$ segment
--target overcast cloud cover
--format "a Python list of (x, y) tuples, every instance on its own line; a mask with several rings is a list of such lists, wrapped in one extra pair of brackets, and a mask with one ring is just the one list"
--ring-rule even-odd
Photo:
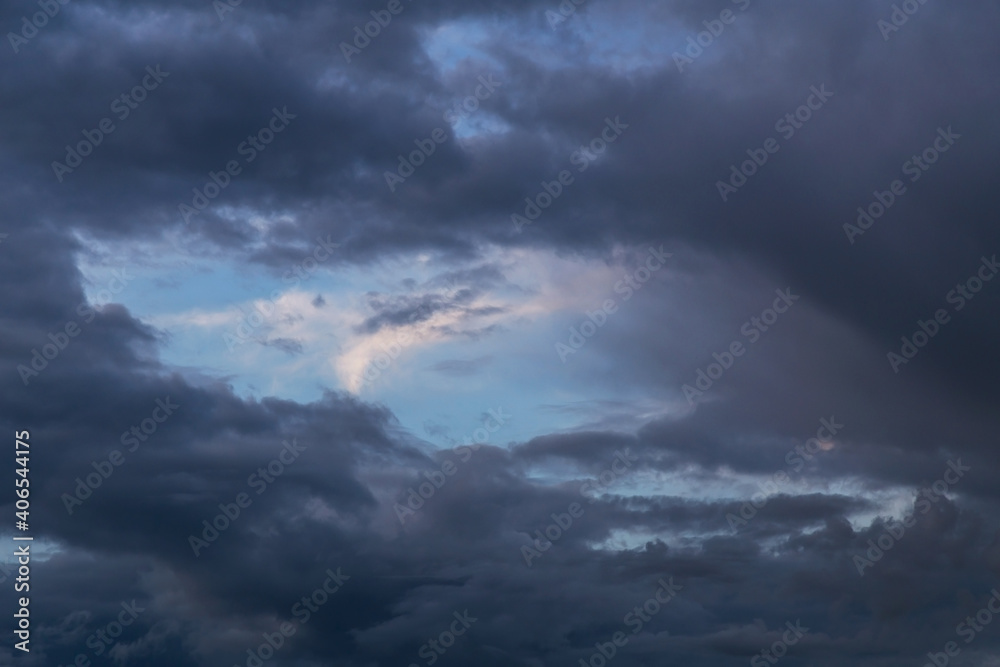
[[(1000, 6), (986, 0), (596, 0), (176, 1), (25, 0), (0, 2), (0, 199), (0, 416), (9, 446), (4, 498), (1, 666), (295, 667), (760, 665), (893, 667), (897, 665), (1000, 667), (1000, 537), (997, 437), (1000, 431), (997, 155), (1000, 148)], [(30, 430), (31, 653), (15, 649), (14, 443)]]

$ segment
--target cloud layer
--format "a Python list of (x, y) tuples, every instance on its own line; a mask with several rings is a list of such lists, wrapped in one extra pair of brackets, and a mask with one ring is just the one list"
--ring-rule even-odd
[[(1000, 665), (1000, 645), (983, 614), (1000, 574), (996, 447), (998, 386), (995, 168), (999, 8), (994, 3), (681, 1), (491, 2), (134, 2), (4, 3), (0, 171), (6, 220), (0, 231), (0, 418), (8, 433), (30, 429), (33, 550), (31, 654), (0, 642), (0, 664), (71, 665), (81, 653), (94, 664), (275, 666), (685, 664), (890, 665), (921, 664), (956, 641), (954, 664)], [(5, 610), (14, 606), (10, 557), (3, 564)]]

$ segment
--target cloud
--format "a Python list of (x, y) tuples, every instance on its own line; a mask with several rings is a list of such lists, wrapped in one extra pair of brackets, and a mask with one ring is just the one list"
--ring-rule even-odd
[[(970, 281), (1000, 247), (995, 196), (997, 7), (984, 1), (922, 6), (886, 41), (877, 25), (894, 11), (884, 2), (587, 2), (553, 28), (546, 17), (559, 3), (480, 1), (407, 4), (349, 64), (340, 49), (387, 7), (358, 2), (237, 5), (221, 19), (210, 2), (73, 1), (3, 56), (0, 172), (9, 222), (0, 235), (0, 420), (7, 431), (31, 431), (32, 607), (33, 651), (15, 659), (29, 667), (111, 657), (154, 667), (241, 664), (287, 621), (295, 630), (268, 664), (419, 665), (459, 612), (478, 618), (440, 660), (490, 666), (579, 665), (621, 630), (628, 635), (613, 664), (742, 664), (772, 645), (790, 620), (811, 628), (786, 662), (884, 667), (939, 651), (988, 599), (999, 570), (996, 471), (998, 286)], [(897, 374), (885, 358), (943, 307), (952, 318)], [(609, 299), (620, 307), (565, 365), (552, 349)], [(908, 189), (853, 245), (843, 231), (897, 179)], [(524, 406), (505, 431), (474, 449), (463, 440), (497, 404)], [(384, 176), (438, 127), (446, 138), (394, 192)], [(633, 634), (628, 619), (667, 576), (683, 584), (681, 593)], [(492, 73), (502, 84), (461, 127), (442, 117)], [(661, 243), (672, 261), (626, 299), (618, 287)], [(913, 181), (905, 168), (948, 126), (962, 138)], [(773, 137), (781, 144), (725, 202), (717, 188)], [(698, 42), (725, 8), (739, 14), (681, 73), (672, 55)], [(835, 94), (790, 136), (777, 127), (822, 84)], [(89, 639), (117, 620), (125, 603), (145, 609), (99, 657)], [(298, 612), (338, 567), (350, 578), (304, 622)], [(795, 452), (816, 435), (823, 419), (844, 427), (796, 471)], [(998, 643), (986, 631), (962, 651), (971, 665), (995, 663)], [(925, 492), (959, 458), (971, 470), (931, 502)], [(16, 34), (41, 10), (4, 5), (0, 23)], [(793, 309), (762, 329), (777, 289), (802, 296)], [(575, 181), (545, 207), (536, 202), (565, 169)], [(337, 239), (336, 261), (309, 263), (314, 243)], [(510, 221), (534, 198), (540, 214), (518, 235)], [(175, 415), (144, 432), (159, 399), (179, 405)], [(627, 473), (601, 478), (625, 447), (637, 458)], [(614, 144), (594, 143), (614, 117), (630, 126)], [(696, 402), (682, 394), (701, 370), (713, 383)], [(917, 520), (886, 550), (878, 541), (912, 512)], [(297, 462), (268, 468), (292, 440), (305, 447)], [(136, 276), (104, 303), (113, 270)], [(275, 108), (296, 116), (281, 133), (268, 130)], [(149, 66), (169, 73), (153, 91), (141, 84)], [(207, 204), (186, 223), (180, 209), (200, 195)], [(52, 167), (87, 151), (68, 174)], [(190, 541), (220, 533), (196, 556)], [(0, 664), (15, 661), (10, 644), (0, 648)], [(397, 508), (423, 502), (404, 522)], [(734, 341), (747, 351), (724, 361)]]
[(492, 363), (493, 359), (490, 355), (478, 358), (465, 360), (461, 359), (456, 359), (441, 361), (427, 368), (433, 372), (451, 376), (466, 376), (475, 374)]

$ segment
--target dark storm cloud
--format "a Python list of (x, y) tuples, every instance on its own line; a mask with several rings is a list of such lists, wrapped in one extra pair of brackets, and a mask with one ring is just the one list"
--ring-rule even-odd
[[(988, 155), (991, 73), (980, 66), (982, 51), (997, 48), (979, 29), (997, 9), (973, 4), (950, 10), (972, 19), (941, 24), (932, 5), (885, 43), (874, 24), (887, 8), (860, 3), (822, 4), (779, 11), (755, 5), (714, 46), (721, 62), (700, 61), (681, 76), (668, 58), (662, 68), (624, 79), (602, 64), (552, 70), (518, 57), (497, 38), (486, 50), (505, 65), (506, 89), (491, 109), (512, 128), (508, 134), (480, 140), (474, 162), (452, 137), (398, 193), (388, 198), (381, 175), (409, 145), (443, 122), (418, 102), (426, 96), (460, 95), (463, 89), (439, 78), (420, 53), (416, 31), (441, 20), (493, 16), (487, 5), (408, 7), (356, 62), (345, 64), (336, 45), (369, 12), (362, 8), (240, 8), (220, 23), (208, 5), (168, 14), (185, 42), (158, 32), (137, 47), (116, 24), (99, 22), (70, 7), (16, 58), (3, 81), (14, 104), (5, 109), (6, 144), (19, 163), (4, 170), (24, 186), (14, 201), (96, 230), (114, 232), (181, 225), (177, 207), (234, 158), (247, 135), (264, 127), (275, 106), (298, 116), (219, 196), (218, 204), (300, 213), (301, 238), (327, 232), (349, 239), (359, 261), (392, 247), (458, 247), (471, 235), (511, 243), (509, 215), (602, 126), (604, 115), (619, 115), (633, 126), (600, 164), (578, 178), (587, 185), (568, 192), (515, 242), (593, 247), (598, 239), (640, 240), (665, 231), (716, 251), (735, 250), (783, 275), (814, 300), (863, 327), (888, 349), (943, 303), (946, 293), (1000, 243), (991, 224)], [(984, 389), (977, 369), (998, 364), (988, 340), (995, 294), (985, 293), (942, 335), (968, 343), (925, 350), (920, 362), (960, 390)], [(939, 126), (952, 126), (964, 138), (869, 231), (850, 246), (842, 228), (876, 189), (886, 189), (904, 161), (933, 141)], [(60, 185), (50, 171), (66, 145), (111, 113), (109, 105), (157, 62), (171, 75)], [(726, 205), (717, 197), (715, 184), (774, 132), (775, 121), (805, 102), (812, 86), (825, 84), (835, 95)], [(262, 240), (277, 253), (294, 230), (280, 225), (265, 235), (209, 210), (190, 223), (213, 242), (239, 250)], [(533, 26), (546, 6), (508, 5), (505, 20)], [(694, 30), (703, 8), (676, 6)], [(920, 48), (929, 40), (962, 45), (939, 52)], [(257, 48), (240, 38), (239, 29), (257, 29)], [(893, 104), (884, 109), (873, 101), (891, 89)], [(103, 49), (83, 49), (82, 29)], [(725, 100), (716, 91), (729, 84), (737, 99)], [(364, 86), (374, 74), (391, 86)], [(944, 197), (961, 183), (963, 198)], [(779, 42), (784, 50), (773, 53), (763, 45)], [(345, 83), (320, 86), (325, 76)], [(149, 19), (140, 6), (132, 19)]]
[[(132, 600), (145, 609), (115, 651), (144, 666), (239, 664), (286, 620), (298, 629), (269, 664), (406, 665), (464, 610), (477, 619), (441, 662), (492, 665), (578, 665), (619, 630), (630, 633), (614, 664), (744, 664), (799, 618), (811, 630), (787, 664), (887, 666), (917, 661), (955, 638), (955, 624), (984, 605), (998, 573), (996, 506), (997, 284), (986, 288), (897, 376), (884, 357), (946, 302), (946, 294), (1000, 249), (995, 203), (997, 6), (986, 2), (925, 6), (886, 42), (875, 24), (893, 10), (888, 2), (754, 3), (704, 56), (680, 74), (671, 59), (625, 74), (595, 55), (568, 24), (553, 32), (544, 19), (557, 2), (413, 2), (349, 65), (338, 46), (379, 7), (368, 3), (243, 3), (221, 21), (210, 3), (89, 3), (73, 0), (21, 49), (3, 51), (0, 169), (9, 236), (0, 245), (0, 401), (6, 430), (32, 425), (33, 521), (56, 553), (34, 563), (35, 649), (22, 665), (68, 664)], [(420, 248), (444, 258), (479, 254), (485, 242), (599, 256), (611, 245), (662, 239), (713, 258), (719, 283), (692, 287), (681, 318), (644, 295), (627, 332), (592, 342), (587, 354), (607, 351), (621, 382), (674, 395), (788, 285), (804, 299), (687, 416), (657, 419), (636, 434), (593, 430), (540, 436), (509, 450), (484, 445), (463, 462), (459, 449), (437, 452), (403, 432), (389, 410), (332, 392), (313, 404), (239, 398), (224, 381), (169, 369), (158, 358), (161, 335), (117, 304), (99, 308), (86, 323), (74, 230), (105, 239), (152, 240), (181, 229), (208, 251), (285, 270), (317, 236), (344, 241), (343, 262), (358, 264)], [(641, 458), (632, 475), (689, 471), (694, 481), (718, 482), (723, 471), (769, 479), (831, 414), (846, 427), (802, 474), (828, 490), (802, 496), (783, 489), (738, 531), (726, 519), (748, 499), (700, 498), (614, 486), (588, 498), (578, 488), (626, 445)], [(366, 333), (455, 311), (467, 317), (500, 312), (469, 305), (490, 287), (506, 286), (496, 266), (445, 274), (402, 299), (372, 293)], [(888, 485), (905, 490), (907, 511), (919, 512), (915, 494), (961, 455), (973, 469), (861, 576), (855, 563), (887, 529), (880, 520), (850, 523), (877, 511), (872, 496)], [(509, 219), (614, 117), (631, 126), (536, 222), (515, 236)], [(901, 165), (949, 125), (963, 137), (852, 246), (842, 228), (901, 175)], [(714, 185), (776, 133), (775, 123), (824, 83), (835, 95), (725, 203)], [(483, 21), (490, 64), (473, 59), (442, 75), (422, 47), (423, 32), (453, 21)], [(494, 69), (504, 85), (483, 109), (510, 128), (461, 145), (438, 111), (469, 95), (478, 76)], [(622, 3), (615, 27), (676, 18), (684, 30), (663, 30), (667, 54), (731, 2)], [(167, 398), (180, 407), (69, 515), (64, 498)], [(397, 192), (388, 192), (383, 173), (437, 126), (449, 137)], [(684, 585), (677, 597), (633, 636), (626, 615), (650, 598), (664, 576)], [(60, 182), (51, 166), (107, 116), (116, 128)], [(254, 501), (196, 557), (189, 541), (243, 491)], [(18, 370), (72, 320), (83, 331), (26, 384)], [(242, 166), (209, 207), (185, 224), (180, 211), (232, 159)], [(402, 525), (393, 506), (441, 472), (446, 459), (459, 469)], [(340, 567), (350, 579), (303, 625), (291, 611)], [(239, 147), (285, 108), (295, 118), (249, 163)], [(293, 439), (306, 449), (259, 493), (249, 480)], [(159, 65), (168, 74), (122, 119), (111, 106)], [(533, 538), (575, 504), (584, 512), (543, 552)], [(4, 3), (0, 25), (16, 31), (35, 3)], [(526, 50), (533, 40), (582, 56), (565, 65)], [(220, 207), (290, 219), (260, 230)], [(983, 664), (999, 649), (988, 631), (966, 650)], [(451, 360), (432, 368), (444, 374), (479, 370), (483, 360)], [(566, 462), (579, 466), (579, 479), (549, 484)], [(295, 355), (299, 342), (276, 338), (268, 342)], [(614, 9), (592, 0), (579, 13)], [(524, 546), (542, 553), (528, 567)], [(7, 637), (0, 660), (14, 664)]]
[(515, 456), (526, 461), (536, 461), (548, 458), (563, 458), (584, 463), (594, 464), (610, 457), (609, 453), (616, 449), (635, 445), (635, 439), (611, 433), (585, 433), (555, 434), (536, 438), (514, 449)]

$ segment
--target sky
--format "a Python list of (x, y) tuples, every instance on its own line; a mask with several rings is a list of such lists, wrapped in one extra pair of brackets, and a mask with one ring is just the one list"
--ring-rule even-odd
[[(1000, 497), (997, 490), (1000, 230), (995, 196), (1000, 6), (986, 1), (786, 0), (396, 0), (281, 3), (263, 0), (0, 0), (0, 202), (0, 416), (12, 456), (3, 495), (0, 666), (299, 667), (746, 665), (1000, 667)], [(29, 527), (19, 528), (15, 490), (29, 488)], [(19, 583), (17, 567), (25, 536), (30, 536), (30, 577)], [(30, 631), (19, 637), (15, 611), (30, 609)]]

